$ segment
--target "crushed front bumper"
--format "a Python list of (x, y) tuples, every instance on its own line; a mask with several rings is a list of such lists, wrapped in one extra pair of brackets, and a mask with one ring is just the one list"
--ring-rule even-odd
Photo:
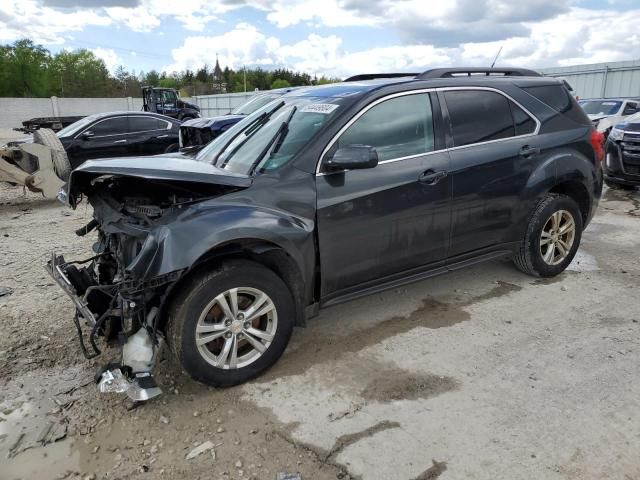
[(77, 295), (73, 286), (63, 269), (70, 263), (66, 263), (63, 256), (52, 253), (50, 258), (45, 266), (46, 270), (53, 279), (68, 296), (72, 300), (76, 307), (78, 312), (87, 323), (93, 327), (96, 323), (96, 319), (94, 315), (90, 310), (88, 306), (87, 296), (89, 292), (86, 292), (83, 298)]

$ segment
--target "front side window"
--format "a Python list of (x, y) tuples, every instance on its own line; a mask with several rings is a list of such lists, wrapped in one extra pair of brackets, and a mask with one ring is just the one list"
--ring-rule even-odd
[(355, 145), (366, 145), (376, 149), (380, 161), (405, 157), (429, 152), (434, 150), (434, 136), (432, 110), (428, 93), (401, 96), (384, 101), (369, 109), (352, 124), (340, 137), (337, 142), (338, 148)]
[(94, 136), (119, 135), (128, 133), (127, 117), (116, 117), (97, 122), (97, 123), (87, 129), (87, 131), (93, 132)]
[(444, 92), (452, 128), (455, 146), (461, 146), (511, 137), (515, 135), (514, 124), (508, 99), (502, 95), (495, 92), (478, 90), (458, 90)]
[(163, 99), (164, 103), (175, 103), (177, 99), (176, 96), (175, 92), (171, 91), (163, 91)]

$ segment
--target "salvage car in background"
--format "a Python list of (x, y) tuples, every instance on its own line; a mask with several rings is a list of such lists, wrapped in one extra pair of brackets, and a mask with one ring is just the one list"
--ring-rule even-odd
[(247, 102), (236, 108), (226, 115), (184, 121), (180, 127), (180, 148), (196, 148), (205, 145), (244, 118), (274, 100), (289, 92), (293, 91), (297, 87), (270, 90), (268, 93), (258, 94), (253, 97)]
[(69, 159), (72, 168), (76, 168), (86, 160), (107, 157), (138, 156), (154, 155), (178, 150), (179, 121), (159, 114), (144, 112), (111, 112), (91, 115), (62, 129), (56, 134)]
[(93, 206), (93, 218), (78, 234), (99, 230), (90, 258), (71, 261), (53, 253), (47, 266), (50, 274), (76, 304), (75, 323), (82, 341), (81, 322), (89, 323), (91, 349), (80, 343), (88, 358), (98, 355), (97, 335), (126, 339), (120, 364), (106, 365), (99, 378), (101, 390), (127, 392), (133, 400), (147, 399), (160, 393), (151, 375), (162, 334), (185, 370), (195, 379), (212, 386), (232, 386), (256, 377), (276, 362), (288, 343), (294, 325), (302, 325), (321, 308), (492, 259), (510, 256), (521, 271), (534, 276), (553, 277), (566, 269), (579, 248), (582, 232), (595, 213), (602, 190), (603, 139), (560, 81), (523, 69), (434, 69), (415, 76), (340, 83), (296, 91), (264, 106), (225, 132), (191, 158), (182, 153), (144, 158), (125, 158), (88, 162), (71, 173), (65, 197), (74, 209), (83, 197)]
[(630, 99), (613, 99), (592, 99), (579, 101), (580, 105), (593, 123), (594, 127), (606, 137), (614, 126), (628, 116), (637, 113), (640, 109), (640, 102)]
[(627, 118), (622, 122), (614, 126), (609, 135), (606, 145), (606, 157), (604, 169), (604, 174), (605, 182), (609, 187), (619, 189), (632, 189), (640, 185), (640, 112)]

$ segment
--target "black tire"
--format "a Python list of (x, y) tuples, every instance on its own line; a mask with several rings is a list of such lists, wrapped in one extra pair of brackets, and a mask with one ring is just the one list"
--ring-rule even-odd
[[(514, 263), (519, 270), (530, 275), (540, 277), (553, 277), (564, 271), (573, 259), (579, 247), (583, 224), (581, 212), (576, 202), (571, 198), (563, 194), (548, 193), (538, 204), (530, 217), (524, 238), (518, 251), (514, 257)], [(573, 241), (566, 256), (558, 263), (554, 265), (545, 262), (541, 249), (541, 237), (543, 229), (554, 212), (567, 211), (573, 220), (575, 227)]]
[(627, 191), (634, 190), (636, 186), (622, 184), (611, 180), (605, 179), (604, 182), (609, 188), (616, 190), (623, 190)]
[(179, 150), (179, 144), (177, 143), (175, 143), (170, 145), (165, 149), (164, 153), (171, 153), (175, 152)]
[[(284, 281), (269, 269), (257, 263), (243, 260), (230, 260), (214, 270), (195, 273), (192, 279), (184, 285), (173, 299), (168, 310), (167, 337), (168, 344), (186, 372), (195, 380), (210, 386), (227, 387), (243, 383), (263, 373), (277, 361), (283, 353), (289, 341), (294, 325), (294, 305), (291, 293)], [(256, 289), (266, 294), (275, 306), (277, 324), (272, 340), (264, 352), (249, 364), (235, 369), (215, 367), (201, 352), (196, 342), (196, 328), (201, 315), (205, 312), (212, 301), (221, 294), (233, 288), (245, 288)], [(220, 338), (207, 345), (219, 341), (226, 342), (225, 338)], [(244, 348), (248, 347), (248, 342), (244, 340)]]
[(33, 133), (33, 142), (39, 144), (49, 147), (51, 149), (53, 168), (57, 176), (63, 181), (67, 181), (70, 175), (72, 169), (66, 152), (59, 139), (53, 130), (40, 128)]

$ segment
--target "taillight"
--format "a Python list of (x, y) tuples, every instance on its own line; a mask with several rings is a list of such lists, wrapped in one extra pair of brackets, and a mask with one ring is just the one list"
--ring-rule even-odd
[(590, 138), (590, 142), (593, 148), (596, 157), (599, 162), (602, 162), (604, 158), (604, 134), (594, 129), (591, 133)]

